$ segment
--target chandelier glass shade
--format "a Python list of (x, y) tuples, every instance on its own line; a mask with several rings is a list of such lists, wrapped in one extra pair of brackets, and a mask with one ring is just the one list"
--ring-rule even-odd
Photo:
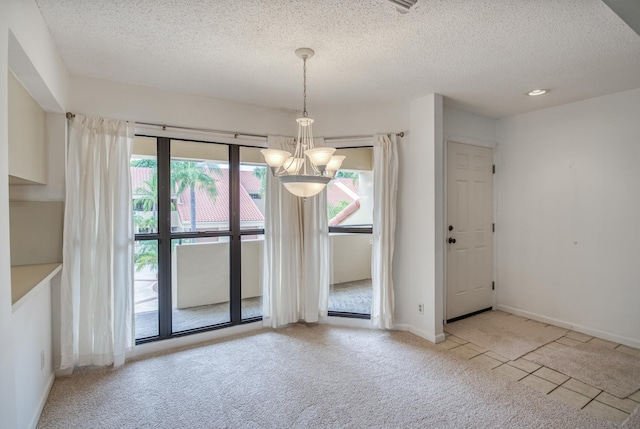
[(326, 147), (315, 147), (312, 128), (314, 120), (307, 116), (306, 105), (306, 59), (313, 57), (314, 51), (308, 48), (299, 48), (295, 54), (303, 60), (304, 89), (303, 96), (304, 101), (303, 116), (296, 119), (298, 126), (298, 130), (295, 150), (293, 154), (285, 150), (265, 149), (261, 151), (274, 176), (278, 177), (287, 190), (294, 195), (305, 198), (316, 195), (322, 191), (335, 175), (345, 157), (334, 155), (336, 148)]

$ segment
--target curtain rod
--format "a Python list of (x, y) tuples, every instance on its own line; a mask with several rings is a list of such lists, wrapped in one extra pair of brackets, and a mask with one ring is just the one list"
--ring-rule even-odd
[[(206, 132), (231, 135), (235, 138), (242, 136), (268, 139), (267, 135), (263, 135), (247, 133), (235, 132), (202, 128), (189, 127), (161, 124), (141, 122), (135, 122), (136, 124), (143, 125), (161, 127), (164, 132), (168, 128), (185, 130)], [(350, 136), (328, 137), (324, 140), (338, 140), (361, 139), (372, 137), (370, 135), (360, 135), (356, 136)], [(75, 119), (75, 114), (71, 112), (66, 112), (66, 118), (70, 120)], [(400, 132), (395, 135), (400, 138), (404, 137), (404, 132)]]

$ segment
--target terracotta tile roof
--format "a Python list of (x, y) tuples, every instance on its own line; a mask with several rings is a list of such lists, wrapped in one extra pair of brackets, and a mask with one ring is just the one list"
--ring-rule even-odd
[[(216, 181), (218, 196), (213, 200), (204, 189), (196, 188), (196, 212), (197, 222), (224, 222), (229, 220), (229, 186), (228, 169), (221, 169), (219, 173), (209, 172)], [(240, 177), (241, 221), (264, 221), (264, 216), (254, 202), (249, 193), (260, 193), (261, 187), (261, 181), (250, 171), (240, 171)], [(338, 181), (357, 194), (359, 185), (350, 178), (339, 178), (327, 184), (327, 203), (334, 205), (344, 200), (349, 204), (330, 221), (330, 225), (338, 225), (359, 208), (359, 202), (333, 182)], [(132, 188), (134, 195), (137, 188), (144, 187), (143, 182), (149, 179), (154, 169), (142, 167), (131, 167)], [(181, 222), (190, 222), (190, 202), (189, 191), (185, 190), (179, 198), (176, 206)]]
[(359, 181), (357, 180), (355, 181), (351, 178), (341, 178), (333, 179), (345, 185), (352, 191), (357, 194), (359, 194)]
[(132, 191), (135, 196), (137, 188), (144, 188), (143, 182), (149, 179), (155, 170), (155, 169), (150, 168), (134, 167), (130, 167), (132, 186)]
[[(228, 169), (222, 169), (218, 172), (208, 171), (208, 174), (216, 180), (217, 196), (215, 199), (210, 197), (207, 191), (196, 187), (195, 191), (196, 203), (196, 222), (224, 222), (229, 220), (229, 184)], [(264, 221), (264, 216), (256, 205), (247, 191), (241, 182), (240, 191), (240, 215), (241, 221)], [(190, 206), (190, 194), (187, 188), (179, 197), (176, 206), (181, 222), (190, 222), (191, 217)], [(135, 194), (136, 189), (143, 186), (143, 181), (149, 178), (153, 170), (153, 168), (131, 167), (132, 188)], [(252, 175), (252, 172), (245, 172)], [(247, 182), (251, 183), (248, 179)]]
[(245, 188), (248, 193), (252, 194), (259, 194), (262, 189), (262, 183), (260, 179), (256, 177), (253, 171), (240, 171), (240, 181), (241, 185)]
[(328, 204), (335, 205), (342, 201), (346, 201), (348, 204), (342, 211), (338, 213), (331, 219), (329, 219), (329, 225), (332, 226), (338, 225), (344, 221), (349, 216), (359, 209), (360, 206), (359, 199), (354, 199), (352, 196), (334, 182), (338, 182), (357, 195), (358, 193), (358, 182), (353, 180), (352, 178), (338, 178), (331, 181), (327, 186), (327, 200)]
[[(209, 171), (209, 175), (215, 178), (218, 195), (214, 199), (209, 195), (206, 190), (196, 187), (195, 193), (196, 205), (196, 222), (224, 222), (229, 220), (229, 169), (222, 169), (218, 172)], [(263, 221), (264, 217), (245, 188), (241, 184), (240, 189), (240, 215), (241, 221)], [(187, 190), (179, 196), (177, 207), (181, 222), (190, 222), (191, 218), (189, 190)]]
[(341, 211), (335, 215), (332, 219), (329, 220), (328, 225), (330, 226), (334, 226), (338, 225), (349, 217), (349, 216), (360, 208), (360, 203), (358, 199), (352, 202)]
[(327, 200), (328, 204), (334, 205), (338, 204), (341, 200), (347, 201), (349, 204), (355, 200), (352, 197), (334, 183), (332, 180), (327, 186)]

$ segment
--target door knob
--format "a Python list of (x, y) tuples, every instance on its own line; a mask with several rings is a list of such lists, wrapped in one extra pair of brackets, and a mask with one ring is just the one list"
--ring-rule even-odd
[(455, 228), (451, 225), (449, 225), (448, 230), (451, 231)]
[(448, 241), (451, 245), (451, 243), (454, 244), (456, 243), (456, 239), (454, 238), (449, 238)]

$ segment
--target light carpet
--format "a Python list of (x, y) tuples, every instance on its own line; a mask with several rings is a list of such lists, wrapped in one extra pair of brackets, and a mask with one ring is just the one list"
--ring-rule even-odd
[(640, 407), (637, 407), (620, 427), (624, 429), (636, 429), (640, 428)]
[(564, 329), (530, 320), (499, 311), (490, 311), (458, 321), (450, 323), (445, 326), (445, 331), (472, 343), (486, 348), (507, 358), (514, 360), (540, 347), (565, 335), (568, 331)]
[(334, 326), (297, 324), (280, 330), (263, 330), (172, 353), (130, 362), (116, 370), (86, 371), (56, 380), (42, 414), (38, 428), (420, 428), (608, 428), (614, 425), (556, 401), (528, 387), (496, 374), (410, 333), (333, 327)]
[(615, 350), (600, 346), (585, 343), (571, 347), (567, 347), (538, 358), (534, 358), (535, 362), (556, 370), (590, 385), (606, 391), (620, 398), (624, 398), (632, 394), (640, 389), (640, 358)]

